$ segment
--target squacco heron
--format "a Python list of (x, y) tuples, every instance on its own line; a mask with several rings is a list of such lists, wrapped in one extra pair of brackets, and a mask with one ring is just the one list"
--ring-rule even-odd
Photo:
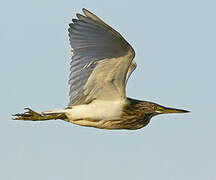
[(128, 42), (116, 31), (95, 15), (84, 8), (83, 10), (84, 15), (77, 14), (77, 19), (72, 19), (73, 23), (69, 24), (69, 38), (72, 52), (71, 71), (69, 78), (70, 90), (70, 100), (69, 104), (66, 108), (43, 111), (40, 114), (26, 107), (26, 113), (17, 114), (13, 115), (15, 120), (22, 120), (39, 121), (60, 119), (78, 125), (106, 129), (126, 129), (133, 130), (141, 128), (147, 125), (152, 117), (160, 114), (175, 113), (185, 113), (189, 111), (174, 108), (170, 108), (151, 102), (132, 99), (127, 97), (125, 88), (128, 80), (131, 74), (136, 68), (136, 64), (134, 60), (135, 52)]

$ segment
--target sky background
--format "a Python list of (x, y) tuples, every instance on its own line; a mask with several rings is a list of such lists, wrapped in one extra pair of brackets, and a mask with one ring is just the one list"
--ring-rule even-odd
[[(212, 0), (147, 0), (119, 1), (115, 0), (103, 1), (90, 0), (76, 1), (72, 0), (52, 1), (36, 0), (38, 1), (24, 0), (15, 1), (10, 0), (1, 2), (0, 11), (0, 80), (1, 84), (0, 105), (1, 109), (0, 132), (0, 179), (11, 180), (106, 180), (114, 179), (135, 180), (145, 179), (150, 180), (160, 179), (169, 180), (215, 180), (216, 154), (216, 120), (215, 116), (216, 100), (216, 11), (216, 1)], [(126, 92), (129, 97), (156, 102), (162, 105), (190, 110), (190, 114), (183, 114), (161, 115), (153, 118), (148, 126), (136, 131), (110, 131), (78, 126), (61, 121), (32, 122), (16, 121), (11, 121), (11, 115), (16, 113), (23, 112), (23, 108), (28, 107), (40, 112), (48, 109), (66, 107), (69, 100), (68, 93), (69, 89), (68, 80), (70, 64), (70, 49), (67, 29), (69, 24), (76, 13), (80, 13), (83, 7), (93, 12), (118, 31), (134, 48), (136, 52), (135, 60), (138, 66), (129, 81)]]

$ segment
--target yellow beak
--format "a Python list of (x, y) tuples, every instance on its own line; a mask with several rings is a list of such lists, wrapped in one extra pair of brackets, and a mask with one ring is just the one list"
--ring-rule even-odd
[(189, 111), (180, 109), (172, 108), (165, 107), (161, 106), (158, 105), (156, 111), (154, 111), (160, 114), (175, 113), (187, 113), (191, 111)]

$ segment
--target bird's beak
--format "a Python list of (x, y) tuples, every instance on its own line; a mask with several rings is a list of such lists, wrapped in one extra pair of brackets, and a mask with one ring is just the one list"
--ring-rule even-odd
[(187, 113), (191, 111), (189, 111), (180, 109), (172, 108), (165, 107), (161, 106), (158, 105), (156, 111), (154, 111), (160, 114), (175, 113)]

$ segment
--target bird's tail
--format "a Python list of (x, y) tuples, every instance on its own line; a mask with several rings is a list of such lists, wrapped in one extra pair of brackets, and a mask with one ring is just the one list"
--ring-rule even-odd
[(68, 118), (67, 117), (64, 112), (57, 112), (53, 111), (52, 113), (46, 113), (46, 111), (41, 114), (34, 111), (29, 108), (25, 108), (25, 110), (28, 110), (24, 113), (12, 115), (15, 117), (12, 119), (16, 120), (20, 120), (35, 121), (53, 120), (60, 119), (64, 120)]

